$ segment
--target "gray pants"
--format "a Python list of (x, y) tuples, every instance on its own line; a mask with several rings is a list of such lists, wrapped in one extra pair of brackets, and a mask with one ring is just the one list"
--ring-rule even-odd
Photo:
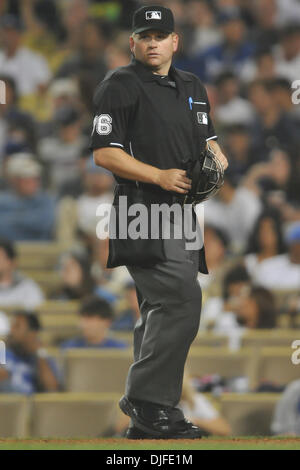
[(201, 288), (197, 280), (199, 250), (185, 250), (185, 239), (172, 239), (163, 240), (168, 261), (161, 262), (150, 268), (132, 267), (127, 268), (135, 282), (137, 289), (141, 315), (134, 328), (134, 362), (130, 367), (126, 383), (125, 393), (129, 398), (157, 403), (169, 406), (176, 406), (181, 397), (184, 368), (189, 348), (197, 333), (199, 328), (202, 298)]

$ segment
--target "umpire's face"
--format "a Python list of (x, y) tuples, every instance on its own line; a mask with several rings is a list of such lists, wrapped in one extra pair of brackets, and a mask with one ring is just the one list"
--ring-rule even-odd
[(168, 33), (156, 30), (149, 30), (137, 34), (133, 34), (130, 38), (130, 48), (136, 59), (142, 62), (154, 70), (167, 74), (171, 63), (173, 54), (177, 51), (178, 45), (178, 35), (175, 33)]

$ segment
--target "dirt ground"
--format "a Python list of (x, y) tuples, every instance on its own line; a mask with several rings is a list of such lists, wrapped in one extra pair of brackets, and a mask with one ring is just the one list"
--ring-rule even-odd
[[(132, 443), (138, 444), (146, 443), (161, 444), (165, 443), (166, 445), (174, 443), (191, 444), (198, 441), (194, 439), (182, 439), (178, 440), (158, 439), (154, 439), (132, 440), (124, 438), (111, 438), (73, 439), (49, 439), (44, 438), (38, 439), (28, 439), (0, 438), (0, 444), (57, 444), (61, 445), (84, 444), (101, 445), (103, 446), (108, 445), (110, 446), (115, 444), (117, 446), (121, 444)], [(259, 444), (268, 443), (276, 445), (284, 443), (287, 444), (291, 443), (294, 444), (298, 443), (300, 449), (300, 437), (282, 437), (278, 438), (266, 437), (246, 437), (226, 438), (218, 437), (216, 438), (203, 438), (197, 442), (208, 442), (211, 444), (216, 443), (232, 444), (243, 443)]]

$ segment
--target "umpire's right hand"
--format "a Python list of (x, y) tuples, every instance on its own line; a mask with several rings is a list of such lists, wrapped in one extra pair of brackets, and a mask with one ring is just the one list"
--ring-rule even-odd
[(192, 181), (186, 175), (186, 171), (179, 169), (169, 169), (167, 170), (160, 170), (158, 177), (157, 184), (162, 188), (169, 191), (174, 191), (179, 193), (184, 194), (188, 193), (191, 188)]

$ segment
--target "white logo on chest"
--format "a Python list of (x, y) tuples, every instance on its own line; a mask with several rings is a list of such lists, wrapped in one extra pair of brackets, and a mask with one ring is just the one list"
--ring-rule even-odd
[(197, 119), (199, 124), (203, 124), (206, 125), (208, 124), (208, 120), (207, 113), (203, 112), (197, 112)]

